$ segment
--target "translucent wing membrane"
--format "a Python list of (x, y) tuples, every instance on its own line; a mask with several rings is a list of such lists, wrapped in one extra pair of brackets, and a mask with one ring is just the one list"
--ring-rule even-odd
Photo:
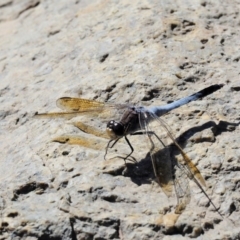
[(78, 128), (82, 131), (86, 133), (88, 133), (94, 135), (98, 137), (109, 139), (110, 139), (110, 138), (106, 131), (102, 129), (101, 130), (97, 128), (86, 124), (81, 122), (76, 122), (75, 121), (74, 126)]
[(185, 173), (183, 165), (178, 163), (174, 161), (173, 166), (173, 175), (175, 191), (177, 198), (177, 205), (175, 209), (175, 213), (177, 214), (181, 214), (186, 207), (188, 203), (189, 203), (191, 199), (190, 188), (189, 189), (188, 175)]
[(105, 103), (100, 102), (92, 100), (77, 98), (64, 97), (62, 98), (61, 98), (56, 101), (56, 105), (60, 108), (64, 110), (76, 112), (87, 111), (93, 111), (91, 110), (97, 111), (101, 111), (104, 109)]
[(98, 101), (85, 99), (77, 98), (64, 97), (62, 98), (61, 98), (56, 101), (56, 105), (63, 110), (68, 111), (66, 112), (60, 112), (44, 113), (36, 114), (35, 117), (50, 118), (60, 118), (58, 117), (67, 118), (72, 118), (78, 116), (82, 114), (85, 114), (93, 116), (97, 116), (101, 118), (110, 118), (114, 116), (121, 115), (122, 113), (121, 109), (125, 109), (129, 105), (121, 104), (115, 104), (99, 102)]
[(200, 172), (198, 169), (187, 155), (179, 145), (176, 141), (175, 138), (169, 130), (170, 127), (160, 118), (159, 118), (153, 114), (152, 114), (155, 119), (155, 120), (159, 122), (159, 125), (161, 125), (168, 136), (172, 141), (179, 151), (183, 158), (184, 164), (185, 164), (187, 168), (186, 171), (188, 172), (186, 172), (189, 176), (189, 174), (198, 179), (198, 180), (203, 186), (207, 186), (206, 185), (205, 181)]
[(150, 153), (152, 161), (153, 169), (154, 173), (156, 177), (157, 181), (166, 195), (168, 196), (172, 195), (173, 186), (173, 182), (172, 167), (171, 161), (168, 148), (167, 147), (167, 143), (165, 143), (163, 137), (161, 140), (159, 137), (151, 127), (149, 123), (150, 119), (148, 114), (141, 113), (139, 117), (140, 119), (140, 124), (141, 128), (148, 138), (148, 140), (150, 144)]
[[(194, 181), (195, 183), (206, 197), (219, 215), (223, 217), (215, 205), (207, 194), (204, 190), (202, 186), (206, 186), (205, 180), (198, 169), (187, 155), (182, 149), (176, 141), (169, 129), (167, 125), (162, 119), (158, 118), (155, 114), (150, 112), (148, 119), (144, 118), (146, 123), (140, 125), (148, 129), (145, 131), (152, 145), (151, 150), (151, 154), (153, 165), (154, 171), (157, 178), (161, 187), (162, 187), (164, 192), (168, 195), (168, 190), (171, 189), (171, 182), (174, 182), (175, 191), (178, 201), (175, 212), (180, 215), (190, 201), (190, 191), (188, 181), (188, 179)], [(164, 151), (170, 150), (163, 141), (164, 138), (159, 138), (156, 133), (154, 136), (159, 140), (154, 142), (152, 136), (151, 132), (158, 132), (162, 134), (164, 131), (182, 156), (182, 160), (180, 163), (177, 159), (170, 155), (169, 151), (162, 154), (163, 150)], [(150, 125), (146, 124), (152, 121), (153, 122), (159, 122), (154, 129), (150, 129), (151, 123)], [(162, 151), (157, 152), (162, 146), (166, 146)], [(169, 176), (165, 174), (169, 174)], [(143, 115), (147, 116), (146, 114)]]
[(96, 150), (102, 150), (106, 144), (104, 141), (100, 141), (99, 139), (88, 138), (83, 136), (76, 135), (78, 136), (72, 135), (64, 135), (57, 137), (52, 140), (54, 142), (56, 142), (64, 144), (64, 143), (76, 145), (81, 145), (79, 146), (90, 148)]
[(170, 130), (165, 129), (166, 125), (159, 124), (159, 122), (154, 114), (149, 114), (141, 113), (139, 119), (140, 117), (140, 125), (143, 130), (147, 136), (149, 140), (150, 144), (150, 151), (153, 167), (154, 173), (157, 179), (157, 181), (161, 187), (164, 193), (168, 196), (172, 195), (173, 189), (174, 187), (177, 198), (177, 205), (174, 212), (180, 215), (190, 201), (190, 191), (188, 181), (188, 176), (184, 170), (184, 166), (179, 163), (171, 154), (170, 147), (172, 146), (166, 141)]

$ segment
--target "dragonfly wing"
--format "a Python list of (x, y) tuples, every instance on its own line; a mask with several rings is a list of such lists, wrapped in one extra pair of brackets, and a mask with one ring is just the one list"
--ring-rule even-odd
[(173, 167), (174, 171), (174, 183), (175, 191), (177, 198), (177, 205), (175, 211), (176, 214), (180, 214), (183, 212), (190, 201), (191, 197), (189, 185), (188, 178), (187, 174), (185, 173), (183, 165), (180, 164), (175, 162)]
[(74, 126), (78, 128), (82, 131), (86, 133), (88, 133), (94, 135), (98, 137), (109, 139), (110, 139), (110, 138), (106, 131), (101, 130), (97, 128), (86, 124), (81, 122), (74, 122)]
[[(172, 195), (173, 187), (173, 174), (171, 161), (169, 157), (169, 152), (168, 148), (161, 149), (161, 151), (154, 143), (154, 147), (152, 147), (150, 152), (154, 171), (155, 177), (156, 175), (157, 180), (163, 191), (167, 196), (171, 196)], [(151, 142), (153, 142), (153, 136), (149, 135), (147, 136), (149, 137)]]
[[(175, 192), (177, 199), (177, 205), (175, 209), (175, 214), (181, 214), (184, 210), (190, 201), (191, 197), (188, 179), (188, 175), (183, 165), (176, 161), (175, 157), (171, 155), (172, 150), (171, 147), (163, 143), (163, 139), (156, 138), (158, 142), (154, 143), (154, 148), (151, 148), (151, 154), (153, 165), (154, 171), (160, 186), (166, 195), (168, 196), (172, 195), (173, 187), (174, 185)], [(165, 146), (163, 149), (159, 150), (159, 142), (161, 142), (161, 145)], [(153, 143), (153, 135), (149, 134), (148, 136)]]
[(152, 130), (150, 125), (149, 125), (145, 115), (144, 114), (140, 114), (140, 124), (141, 128), (145, 133), (149, 140), (150, 146), (150, 151), (151, 157), (154, 173), (158, 183), (161, 187), (163, 191), (167, 196), (171, 196), (172, 195), (173, 187), (173, 176), (172, 165), (170, 157), (170, 153), (166, 143), (164, 143), (164, 140), (159, 138)]
[(116, 104), (106, 103), (100, 102), (93, 100), (78, 98), (62, 97), (64, 98), (61, 98), (56, 101), (56, 105), (63, 110), (68, 111), (66, 112), (60, 112), (46, 113), (36, 114), (35, 117), (50, 118), (60, 118), (58, 117), (70, 119), (74, 117), (76, 117), (80, 115), (87, 115), (94, 116), (102, 118), (110, 118), (114, 116), (115, 117), (121, 114), (128, 106), (129, 105), (121, 104)]
[(170, 127), (160, 118), (159, 118), (154, 114), (153, 118), (160, 123), (158, 124), (161, 125), (164, 132), (166, 132), (166, 133), (171, 140), (174, 145), (176, 146), (183, 158), (184, 163), (188, 169), (188, 173), (189, 178), (196, 178), (203, 186), (207, 186), (206, 185), (205, 181), (199, 170), (187, 155), (176, 141), (175, 138), (170, 131)]
[(76, 112), (51, 112), (49, 113), (36, 113), (34, 116), (34, 118), (62, 118), (69, 119), (79, 116), (80, 113)]
[(70, 111), (78, 112), (81, 111), (88, 111), (91, 109), (95, 111), (102, 111), (105, 105), (104, 103), (93, 100), (77, 98), (66, 97), (62, 97), (56, 101), (56, 105), (63, 110)]
[(77, 145), (88, 148), (96, 150), (101, 150), (105, 148), (106, 142), (104, 142), (100, 139), (92, 138), (76, 135), (64, 135), (57, 137), (51, 140), (54, 142), (56, 142), (60, 143), (65, 144), (65, 143), (73, 145)]
[(170, 128), (163, 120), (159, 118), (154, 114), (148, 113), (151, 117), (151, 119), (156, 120), (155, 122), (158, 122), (157, 127), (161, 133), (165, 132), (172, 141), (173, 145), (177, 151), (181, 153), (182, 158), (179, 162), (176, 158), (173, 162), (172, 160), (173, 175), (175, 190), (178, 200), (178, 204), (176, 208), (175, 213), (181, 213), (186, 207), (190, 200), (190, 192), (188, 183), (188, 179), (192, 180), (199, 188), (209, 201), (219, 215), (223, 217), (216, 206), (206, 192), (204, 191), (203, 186), (207, 186), (206, 185), (205, 181), (198, 169), (187, 155), (182, 149), (176, 141), (169, 129)]
[(171, 195), (174, 186), (178, 202), (174, 212), (177, 214), (181, 214), (191, 199), (189, 186), (188, 182), (189, 172), (188, 168), (177, 161), (173, 154), (172, 147), (175, 146), (167, 142), (173, 138), (169, 138), (170, 132), (164, 123), (163, 125), (155, 115), (142, 113), (140, 116), (140, 124), (142, 129), (145, 129), (146, 134), (150, 141), (151, 146), (150, 150), (154, 172), (159, 184), (164, 192), (167, 196)]

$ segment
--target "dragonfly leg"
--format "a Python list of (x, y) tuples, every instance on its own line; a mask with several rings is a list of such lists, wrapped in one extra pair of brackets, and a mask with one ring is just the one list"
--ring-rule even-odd
[[(131, 156), (134, 150), (134, 149), (131, 144), (127, 137), (126, 136), (124, 137), (127, 143), (131, 150), (131, 151), (124, 159), (126, 165), (126, 160)], [(128, 159), (131, 161), (135, 163), (137, 163), (137, 162), (134, 158), (132, 159)]]
[(137, 131), (139, 132), (131, 133), (131, 135), (143, 135), (147, 134), (154, 135), (163, 145), (163, 146), (167, 147), (165, 145), (157, 135), (155, 132), (151, 131)]
[[(109, 141), (106, 147), (105, 152), (104, 158), (106, 161), (106, 156), (109, 148), (113, 148), (116, 143), (121, 139), (119, 138), (115, 140), (113, 140), (113, 139)], [(126, 159), (129, 158), (134, 150), (128, 139), (127, 139), (125, 135), (125, 139), (131, 149), (131, 153), (126, 156), (128, 157), (122, 157), (118, 156), (123, 159), (126, 165)], [(138, 162), (133, 158), (135, 157), (130, 157), (133, 159), (128, 159), (131, 161), (135, 163)], [(113, 143), (111, 146), (112, 141)]]
[[(119, 138), (115, 140), (113, 139), (111, 139), (108, 143), (105, 150), (104, 160), (106, 160), (106, 157), (108, 149), (113, 147), (119, 140), (121, 138)], [(113, 141), (113, 143), (110, 147), (110, 145)]]

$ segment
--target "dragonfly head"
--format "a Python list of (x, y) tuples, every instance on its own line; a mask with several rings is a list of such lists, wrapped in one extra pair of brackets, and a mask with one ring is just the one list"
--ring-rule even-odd
[(112, 120), (107, 123), (107, 130), (106, 128), (107, 134), (111, 137), (109, 138), (114, 139), (124, 136), (124, 126), (120, 123), (113, 120)]

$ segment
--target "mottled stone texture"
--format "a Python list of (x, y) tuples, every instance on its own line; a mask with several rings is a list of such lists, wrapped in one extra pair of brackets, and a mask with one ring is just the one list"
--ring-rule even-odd
[[(240, 0), (217, 1), (179, 0), (144, 1), (75, 0), (0, 0), (0, 139), (1, 152), (0, 165), (0, 239), (52, 240), (81, 239), (186, 239), (190, 238), (207, 239), (240, 239), (240, 127)], [(63, 96), (80, 97), (118, 103), (127, 102), (140, 103), (144, 105), (160, 105), (191, 94), (207, 86), (220, 83), (225, 85), (222, 89), (205, 98), (182, 107), (163, 117), (188, 154), (201, 171), (206, 180), (207, 186), (206, 191), (225, 218), (221, 218), (195, 184), (190, 181), (192, 197), (189, 206), (178, 219), (171, 213), (177, 201), (175, 196), (167, 198), (154, 180), (146, 142), (144, 136), (132, 136), (130, 139), (135, 150), (133, 155), (140, 164), (129, 164), (127, 171), (121, 158), (109, 159), (113, 156), (127, 154), (129, 149), (122, 140), (111, 152), (104, 162), (106, 139), (92, 136), (80, 131), (72, 124), (73, 120), (57, 119), (53, 120), (33, 119), (34, 112), (56, 111), (55, 100)], [(92, 149), (75, 145), (61, 144), (50, 140), (64, 134), (72, 134), (90, 139), (95, 143)], [(105, 128), (106, 123), (90, 119), (89, 123), (96, 127)]]

